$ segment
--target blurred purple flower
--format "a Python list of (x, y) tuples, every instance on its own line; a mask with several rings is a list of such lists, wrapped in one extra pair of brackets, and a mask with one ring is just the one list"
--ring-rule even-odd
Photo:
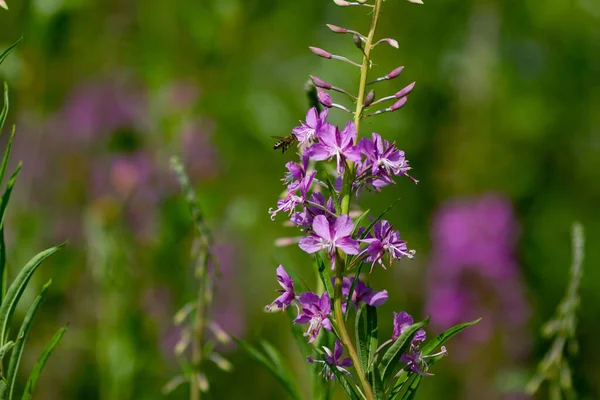
[[(487, 195), (477, 198), (454, 201), (443, 206), (434, 217), (433, 230), (433, 253), (429, 268), (427, 312), (432, 318), (432, 324), (440, 329), (445, 329), (462, 322), (482, 317), (481, 321), (463, 334), (458, 341), (487, 342), (499, 331), (504, 331), (504, 339), (511, 350), (511, 356), (517, 357), (527, 351), (528, 341), (524, 331), (530, 312), (524, 293), (523, 283), (515, 255), (515, 245), (520, 232), (509, 200), (495, 195)], [(463, 355), (469, 352), (461, 351)]]
[(305, 336), (309, 337), (309, 343), (312, 343), (316, 338), (322, 326), (327, 331), (332, 331), (332, 326), (329, 317), (331, 310), (330, 298), (327, 292), (324, 292), (320, 298), (315, 293), (307, 292), (299, 295), (299, 300), (301, 304), (302, 312), (293, 322), (303, 324), (309, 323), (309, 326)]
[(340, 372), (350, 376), (350, 372), (345, 368), (350, 368), (353, 364), (350, 358), (341, 359), (344, 351), (344, 347), (340, 341), (336, 339), (333, 352), (328, 347), (322, 346), (325, 353), (325, 360), (315, 360), (312, 356), (307, 357), (307, 362), (312, 363), (323, 363), (323, 369), (321, 373), (326, 380), (335, 380), (335, 375), (331, 368), (336, 368)]

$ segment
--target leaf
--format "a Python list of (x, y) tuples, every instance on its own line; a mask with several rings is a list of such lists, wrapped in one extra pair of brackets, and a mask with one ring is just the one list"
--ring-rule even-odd
[(13, 126), (9, 140), (6, 147), (1, 166), (0, 167), (0, 183), (3, 182), (9, 158), (10, 153), (12, 148), (12, 144), (14, 137), (16, 129), (16, 126), (13, 125)]
[(369, 214), (370, 210), (371, 209), (368, 209), (360, 215), (354, 222), (355, 226), (352, 235), (353, 236), (357, 233), (360, 226), (360, 224), (365, 217)]
[(415, 397), (418, 389), (422, 380), (421, 376), (415, 373), (415, 377), (410, 384), (407, 390), (401, 399), (404, 400), (413, 400)]
[(371, 222), (367, 227), (363, 233), (364, 234), (360, 235), (359, 239), (364, 239), (366, 236), (376, 223), (380, 221), (383, 217), (388, 212), (402, 199), (398, 197), (398, 199), (382, 212), (378, 217), (371, 221)]
[(383, 356), (380, 365), (381, 373), (384, 382), (387, 382), (390, 377), (393, 376), (393, 372), (402, 354), (408, 350), (414, 336), (418, 330), (428, 324), (429, 320), (429, 317), (425, 320), (414, 324), (408, 327), (396, 340)]
[(372, 372), (369, 374), (371, 379), (370, 380), (375, 398), (377, 400), (387, 400), (385, 395), (385, 391), (383, 386), (383, 382), (378, 368), (374, 368)]
[(357, 389), (353, 383), (349, 381), (348, 377), (334, 366), (330, 366), (331, 370), (334, 374), (337, 380), (341, 385), (350, 399), (353, 400), (361, 400), (361, 396), (357, 393)]
[(452, 337), (468, 327), (473, 325), (479, 322), (481, 319), (482, 318), (469, 322), (457, 325), (447, 330), (428, 342), (422, 349), (422, 352), (424, 356), (430, 355), (436, 351), (443, 344)]
[(275, 366), (273, 362), (266, 357), (254, 347), (244, 341), (234, 337), (233, 340), (256, 361), (268, 370), (271, 375), (277, 379), (282, 386), (294, 400), (302, 400), (294, 382), (282, 374)]
[(7, 338), (15, 308), (32, 275), (42, 262), (62, 248), (66, 244), (61, 244), (61, 245), (47, 249), (39, 253), (28, 262), (19, 273), (10, 286), (4, 299), (0, 307), (0, 344), (3, 346)]
[[(25, 393), (29, 395), (32, 393), (38, 378), (42, 371), (48, 359), (66, 332), (69, 326), (65, 326), (60, 329), (57, 332), (43, 350), (38, 359), (29, 377), (26, 388)], [(29, 398), (24, 395), (23, 399)]]
[(341, 213), (341, 206), (339, 197), (334, 184), (329, 176), (327, 176), (326, 183), (331, 194), (332, 199), (334, 204), (334, 207), (336, 211), (336, 214), (340, 215)]
[(320, 254), (315, 252), (315, 258), (317, 262), (318, 272), (323, 284), (327, 291), (332, 302), (334, 298), (334, 290), (329, 276), (329, 272), (326, 270), (326, 266)]
[(53, 280), (49, 280), (43, 287), (41, 292), (35, 299), (31, 305), (21, 325), (11, 356), (6, 377), (8, 385), (8, 398), (9, 400), (13, 398), (13, 392), (15, 385), (17, 371), (19, 367), (26, 339), (31, 326), (31, 324), (40, 305), (44, 298)]
[[(364, 263), (362, 262), (361, 262), (358, 267), (357, 269), (350, 288), (346, 301), (348, 305), (351, 304), (351, 300), (357, 283), (358, 282), (362, 267)], [(350, 313), (346, 311), (345, 318), (346, 323), (347, 321)]]
[(11, 53), (14, 48), (18, 46), (21, 41), (22, 41), (23, 37), (20, 37), (18, 40), (3, 52), (0, 55), (0, 64), (2, 64), (2, 63), (7, 56)]
[(377, 312), (376, 307), (366, 305), (367, 316), (367, 336), (368, 346), (367, 357), (370, 368), (368, 369), (373, 369), (375, 364), (373, 358), (375, 355), (378, 345), (378, 331)]
[(13, 341), (10, 341), (0, 348), (0, 362), (8, 352), (9, 351), (10, 351), (15, 344)]
[(4, 228), (3, 225), (0, 229), (0, 305), (4, 300), (7, 288), (7, 279), (6, 256), (6, 246), (4, 236)]
[(19, 163), (13, 174), (7, 183), (5, 191), (0, 201), (0, 229), (4, 227), (5, 214), (15, 181), (21, 169), (21, 163)]
[(275, 347), (265, 340), (261, 340), (261, 344), (264, 350), (267, 355), (271, 360), (277, 369), (283, 374), (291, 381), (292, 379), (291, 377), (292, 375), (287, 367), (283, 362), (281, 354)]
[(366, 375), (368, 367), (368, 343), (366, 331), (365, 315), (365, 307), (363, 304), (359, 309), (356, 315), (355, 320), (355, 331), (356, 337), (357, 351), (361, 369)]
[(0, 113), (0, 133), (4, 126), (8, 112), (9, 108), (9, 96), (8, 85), (5, 81), (4, 86), (4, 102), (2, 110)]

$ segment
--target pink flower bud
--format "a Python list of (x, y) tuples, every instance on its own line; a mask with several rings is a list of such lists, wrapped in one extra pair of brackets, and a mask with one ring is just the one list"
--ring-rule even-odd
[(399, 48), (399, 45), (397, 41), (391, 38), (386, 38), (381, 40), (387, 42), (390, 46), (396, 48), (396, 49)]
[(330, 24), (326, 24), (326, 25), (332, 32), (337, 33), (347, 33), (348, 31), (347, 29)]
[(332, 57), (332, 55), (326, 51), (320, 48), (310, 46), (309, 49), (315, 54), (319, 56), (327, 59), (331, 59)]
[(336, 5), (341, 6), (350, 6), (350, 3), (344, 0), (333, 0)]
[(367, 107), (372, 104), (375, 99), (375, 95), (374, 90), (372, 90), (367, 93), (367, 94), (364, 101), (364, 107)]
[(386, 75), (386, 79), (392, 79), (400, 75), (404, 67), (402, 66), (400, 66), (392, 71)]
[(327, 90), (331, 89), (332, 86), (328, 83), (315, 76), (313, 76), (311, 75), (310, 77), (313, 83), (316, 87), (322, 88)]
[(4, 0), (0, 0), (0, 7), (4, 8), (4, 9), (8, 10), (8, 7), (5, 1)]
[(328, 108), (331, 108), (333, 103), (332, 102), (331, 96), (322, 89), (321, 88), (317, 88), (317, 96), (320, 103), (324, 106)]
[(389, 109), (390, 111), (394, 111), (399, 109), (403, 107), (406, 103), (407, 101), (407, 97), (403, 97), (394, 103)]
[(412, 91), (416, 83), (417, 82), (412, 82), (412, 83), (408, 85), (394, 95), (398, 99), (407, 95)]

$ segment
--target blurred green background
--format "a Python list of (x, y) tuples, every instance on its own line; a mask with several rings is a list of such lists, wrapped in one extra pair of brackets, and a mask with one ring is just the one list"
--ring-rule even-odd
[[(10, 10), (0, 12), (0, 49), (4, 49), (24, 34), (22, 45), (3, 64), (0, 77), (11, 85), (10, 122), (18, 125), (12, 162), (24, 161), (7, 222), (8, 269), (13, 273), (39, 250), (69, 239), (69, 246), (41, 269), (25, 296), (31, 301), (43, 283), (52, 276), (53, 284), (26, 347), (22, 371), (29, 371), (43, 345), (61, 324), (71, 325), (42, 376), (36, 392), (43, 399), (159, 399), (161, 387), (180, 370), (172, 351), (178, 336), (171, 316), (195, 294), (190, 268), (191, 222), (167, 159), (175, 153), (182, 156), (218, 242), (225, 272), (217, 288), (216, 311), (224, 328), (252, 342), (261, 335), (276, 343), (300, 371), (304, 362), (290, 337), (287, 318), (262, 311), (274, 299), (275, 268), (281, 263), (313, 282), (309, 258), (295, 247), (279, 249), (272, 245), (277, 237), (293, 235), (280, 218), (272, 223), (267, 212), (281, 194), (284, 165), (295, 154), (274, 152), (272, 135), (285, 135), (304, 118), (308, 104), (302, 88), (310, 73), (351, 91), (356, 87), (358, 72), (347, 64), (316, 58), (308, 49), (312, 44), (357, 60), (359, 56), (348, 37), (329, 33), (326, 22), (367, 32), (369, 20), (365, 9), (336, 7), (332, 1), (250, 0), (157, 1), (9, 0)], [(404, 64), (402, 76), (377, 88), (379, 97), (392, 93), (414, 80), (418, 84), (404, 109), (367, 121), (361, 133), (379, 132), (405, 150), (419, 184), (403, 179), (377, 196), (366, 194), (360, 204), (377, 212), (403, 197), (387, 218), (398, 227), (418, 257), (374, 272), (373, 284), (390, 292), (381, 330), (391, 330), (391, 312), (403, 310), (424, 318), (432, 216), (441, 204), (456, 197), (501, 193), (512, 200), (520, 227), (517, 255), (533, 316), (519, 335), (530, 338), (531, 348), (525, 360), (506, 369), (483, 348), (467, 362), (456, 360), (449, 342), (450, 356), (434, 370), (419, 396), (424, 399), (474, 398), (467, 389), (479, 362), (491, 367), (489, 398), (508, 398), (500, 394), (525, 382), (548, 345), (537, 334), (542, 323), (550, 318), (566, 287), (570, 257), (569, 229), (575, 219), (586, 228), (587, 244), (579, 330), (580, 354), (574, 361), (576, 388), (589, 399), (600, 396), (599, 342), (600, 288), (600, 169), (600, 2), (593, 0), (527, 2), (512, 0), (430, 0), (420, 7), (401, 0), (387, 0), (377, 36), (397, 38), (400, 50), (379, 46), (375, 53), (374, 77)], [(213, 398), (285, 398), (274, 379), (234, 347), (222, 350), (235, 366), (234, 372), (209, 371)], [(342, 124), (348, 116), (333, 109), (331, 121)], [(186, 387), (181, 386), (170, 398), (188, 398)]]

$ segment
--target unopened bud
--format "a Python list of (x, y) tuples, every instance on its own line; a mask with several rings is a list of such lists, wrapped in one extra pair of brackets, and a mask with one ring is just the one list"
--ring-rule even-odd
[(422, 0), (406, 0), (408, 1), (415, 4), (422, 4), (420, 5), (424, 4)]
[(331, 59), (332, 57), (332, 55), (328, 52), (320, 48), (310, 46), (309, 49), (315, 54), (319, 56), (327, 59)]
[(405, 105), (407, 101), (407, 97), (403, 97), (393, 104), (389, 109), (389, 111), (394, 111), (399, 109)]
[(387, 80), (388, 79), (392, 79), (400, 75), (404, 67), (402, 66), (400, 66), (389, 73), (385, 76)]
[(315, 76), (313, 76), (311, 75), (310, 77), (313, 83), (316, 87), (322, 88), (327, 90), (331, 89), (332, 86), (328, 83)]
[(416, 83), (417, 82), (412, 82), (412, 83), (408, 85), (404, 88), (395, 94), (395, 96), (398, 100), (399, 99), (411, 93)]
[(324, 106), (328, 108), (331, 108), (333, 103), (332, 102), (331, 96), (322, 89), (321, 88), (317, 88), (317, 96), (320, 103)]
[(4, 0), (0, 0), (0, 7), (4, 8), (4, 9), (8, 10), (8, 7)]
[(348, 31), (347, 29), (334, 25), (330, 24), (326, 24), (326, 25), (332, 32), (337, 33), (347, 33)]
[(354, 44), (357, 48), (362, 50), (362, 41), (360, 35), (359, 36), (356, 32), (353, 36), (352, 40)]
[(348, 2), (344, 0), (333, 0), (336, 5), (341, 6), (349, 6), (352, 5)]
[(370, 90), (365, 97), (364, 103), (364, 107), (367, 107), (372, 104), (375, 99), (375, 95), (374, 90)]
[(397, 48), (395, 49), (399, 48), (399, 44), (398, 43), (395, 39), (389, 38), (385, 38), (380, 40), (380, 41), (384, 41), (386, 42), (392, 47)]

